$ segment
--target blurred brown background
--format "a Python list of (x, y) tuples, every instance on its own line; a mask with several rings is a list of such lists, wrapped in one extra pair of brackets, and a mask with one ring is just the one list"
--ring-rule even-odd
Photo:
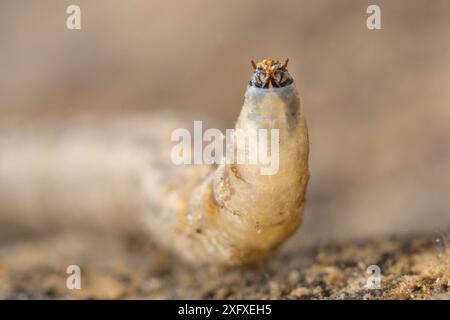
[[(290, 58), (289, 68), (297, 83), (306, 109), (311, 139), (311, 181), (304, 225), (289, 243), (288, 248), (312, 241), (410, 232), (420, 230), (435, 231), (450, 225), (450, 92), (448, 88), (450, 81), (450, 2), (446, 1), (239, 1), (116, 1), (112, 0), (82, 1), (12, 1), (2, 1), (0, 13), (0, 108), (2, 124), (18, 119), (31, 122), (40, 117), (53, 116), (69, 117), (74, 114), (93, 113), (123, 113), (172, 110), (188, 120), (212, 118), (211, 126), (232, 127), (241, 107), (244, 91), (251, 71), (250, 60), (271, 57), (279, 59)], [(381, 6), (382, 30), (371, 31), (366, 28), (366, 8), (371, 3)], [(74, 3), (81, 7), (82, 30), (69, 31), (66, 27), (66, 7)]]

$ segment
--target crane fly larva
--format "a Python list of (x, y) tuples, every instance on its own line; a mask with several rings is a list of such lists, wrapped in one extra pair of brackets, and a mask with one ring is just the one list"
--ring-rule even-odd
[[(257, 261), (266, 257), (288, 238), (300, 225), (309, 175), (308, 168), (309, 143), (305, 117), (294, 82), (287, 69), (287, 63), (268, 59), (252, 64), (254, 69), (245, 94), (245, 100), (233, 132), (250, 130), (277, 131), (276, 147), (270, 143), (265, 144), (271, 153), (278, 151), (276, 171), (264, 174), (267, 164), (255, 162), (224, 162), (217, 165), (175, 165), (171, 160), (171, 132), (180, 125), (173, 116), (152, 115), (102, 116), (101, 120), (74, 120), (32, 123), (27, 127), (3, 129), (0, 139), (0, 226), (20, 225), (37, 230), (74, 229), (91, 230), (94, 225), (113, 232), (123, 229), (132, 232), (145, 231), (161, 245), (182, 258), (195, 264), (238, 265)], [(248, 149), (236, 143), (236, 154), (249, 154)]]
[[(296, 88), (287, 70), (287, 62), (281, 63), (275, 60), (267, 59), (257, 63), (252, 61), (254, 70), (245, 95), (245, 101), (235, 127), (236, 130), (262, 129), (269, 131), (276, 129), (279, 134), (279, 169), (274, 175), (261, 175), (262, 164), (239, 164), (222, 163), (184, 194), (174, 191), (178, 195), (179, 203), (177, 212), (165, 207), (165, 222), (172, 219), (179, 220), (169, 224), (178, 228), (175, 236), (168, 230), (164, 230), (158, 224), (153, 225), (154, 232), (187, 260), (197, 263), (207, 263), (223, 265), (236, 265), (256, 261), (267, 256), (295, 231), (300, 223), (305, 200), (305, 194), (309, 176), (308, 165), (309, 143), (305, 118)], [(249, 150), (236, 150), (245, 153)]]

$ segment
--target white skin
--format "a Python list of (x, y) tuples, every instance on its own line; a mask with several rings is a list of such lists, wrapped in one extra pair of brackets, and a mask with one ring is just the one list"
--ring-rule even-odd
[(163, 208), (160, 215), (167, 224), (159, 224), (149, 221), (150, 227), (161, 243), (192, 263), (198, 264), (237, 265), (253, 262), (265, 258), (297, 229), (300, 223), (305, 200), (306, 187), (309, 178), (308, 163), (309, 146), (307, 129), (304, 115), (294, 84), (282, 88), (262, 89), (249, 86), (246, 93), (245, 102), (237, 122), (235, 129), (278, 129), (280, 138), (279, 151), (279, 167), (277, 173), (270, 175), (261, 175), (261, 167), (268, 167), (262, 164), (221, 164), (211, 172), (207, 171), (202, 175), (195, 172), (198, 167), (191, 168), (191, 176), (202, 177), (202, 179), (189, 179), (190, 184), (186, 184), (186, 179), (176, 181), (165, 196), (171, 199), (172, 206)]
[(267, 168), (267, 164), (184, 165), (176, 166), (170, 161), (170, 133), (181, 124), (173, 121), (173, 117), (140, 116), (115, 118), (92, 121), (74, 121), (70, 124), (47, 123), (7, 129), (3, 127), (0, 139), (0, 233), (13, 232), (17, 229), (40, 231), (80, 229), (84, 230), (100, 229), (115, 233), (121, 230), (150, 233), (156, 241), (182, 258), (194, 264), (235, 265), (253, 262), (264, 258), (287, 239), (299, 226), (305, 201), (305, 193), (309, 175), (308, 170), (309, 143), (304, 113), (294, 84), (281, 88), (263, 89), (249, 86), (235, 129), (278, 129), (280, 142), (278, 171), (272, 175), (261, 174), (261, 169)]

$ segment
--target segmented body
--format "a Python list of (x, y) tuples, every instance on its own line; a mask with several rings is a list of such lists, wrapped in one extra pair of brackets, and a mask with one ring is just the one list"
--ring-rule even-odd
[(308, 168), (309, 143), (305, 117), (296, 88), (284, 64), (271, 59), (257, 65), (245, 95), (245, 101), (236, 124), (236, 129), (276, 129), (279, 133), (279, 170), (273, 175), (261, 175), (262, 164), (174, 165), (170, 157), (171, 148), (170, 133), (184, 124), (171, 117), (141, 116), (104, 119), (100, 122), (75, 123), (59, 126), (53, 125), (32, 126), (27, 130), (6, 130), (0, 139), (0, 197), (1, 203), (0, 226), (23, 226), (36, 229), (92, 228), (96, 226), (113, 230), (119, 229), (149, 231), (157, 242), (193, 264), (236, 265), (257, 261), (267, 256), (290, 236), (300, 225), (309, 175)]

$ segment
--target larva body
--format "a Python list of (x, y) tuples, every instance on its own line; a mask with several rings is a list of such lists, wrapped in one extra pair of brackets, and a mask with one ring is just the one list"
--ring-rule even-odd
[[(308, 136), (304, 114), (300, 106), (299, 98), (295, 86), (291, 85), (283, 88), (263, 89), (249, 86), (246, 93), (244, 105), (236, 125), (236, 129), (279, 129), (279, 171), (272, 175), (261, 175), (261, 165), (249, 164), (222, 164), (184, 194), (175, 189), (168, 198), (177, 199), (178, 208), (164, 211), (165, 221), (176, 219), (171, 225), (177, 230), (175, 235), (156, 224), (152, 226), (159, 239), (176, 247), (177, 252), (193, 263), (208, 263), (227, 265), (241, 264), (255, 261), (267, 256), (299, 227), (305, 199), (305, 193), (309, 175), (308, 170)], [(186, 179), (180, 179), (180, 185), (185, 184)]]
[(291, 81), (283, 86), (271, 88), (250, 84), (247, 89), (244, 104), (234, 129), (256, 129), (277, 130), (279, 137), (278, 151), (279, 161), (276, 173), (265, 175), (261, 171), (268, 166), (261, 164), (223, 163), (217, 166), (207, 165), (174, 165), (171, 160), (170, 132), (181, 124), (168, 119), (128, 118), (106, 121), (97, 127), (76, 125), (72, 129), (50, 130), (32, 129), (27, 132), (9, 132), (0, 139), (0, 221), (3, 226), (17, 224), (40, 229), (80, 225), (84, 228), (100, 225), (105, 228), (125, 228), (129, 231), (138, 225), (150, 231), (155, 241), (193, 264), (236, 265), (257, 261), (267, 256), (295, 231), (301, 222), (308, 179), (308, 157), (309, 151), (308, 134), (304, 114), (295, 85)]

